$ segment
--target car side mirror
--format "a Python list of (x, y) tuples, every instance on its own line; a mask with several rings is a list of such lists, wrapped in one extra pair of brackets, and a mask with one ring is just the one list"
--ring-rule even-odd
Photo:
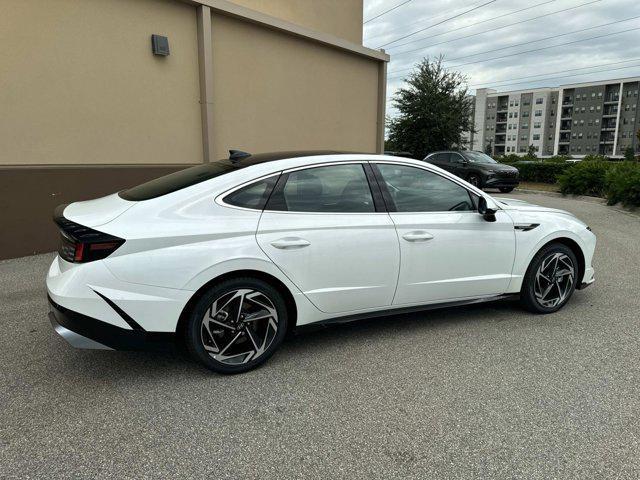
[(478, 212), (482, 215), (485, 220), (489, 222), (495, 222), (496, 220), (495, 215), (497, 211), (497, 206), (491, 202), (491, 205), (484, 196), (480, 196), (478, 206)]

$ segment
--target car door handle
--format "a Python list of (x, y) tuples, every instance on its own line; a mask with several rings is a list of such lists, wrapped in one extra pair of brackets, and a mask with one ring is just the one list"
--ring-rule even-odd
[(430, 240), (434, 238), (431, 234), (425, 231), (418, 230), (420, 231), (414, 231), (406, 233), (402, 236), (406, 241), (413, 242), (422, 242)]
[(297, 249), (306, 247), (310, 245), (310, 242), (304, 239), (296, 237), (285, 237), (271, 242), (272, 246), (279, 249)]

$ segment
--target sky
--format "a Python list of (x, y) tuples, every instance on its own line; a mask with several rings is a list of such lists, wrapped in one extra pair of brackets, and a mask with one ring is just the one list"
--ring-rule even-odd
[[(423, 58), (443, 55), (446, 68), (465, 74), (471, 94), (477, 88), (488, 87), (505, 91), (634, 76), (640, 76), (640, 0), (364, 0), (364, 46), (377, 49), (381, 47), (392, 57), (388, 67), (388, 115), (394, 115), (391, 98), (413, 66)], [(396, 9), (377, 18), (372, 17), (398, 5)], [(556, 48), (541, 49), (556, 44)]]

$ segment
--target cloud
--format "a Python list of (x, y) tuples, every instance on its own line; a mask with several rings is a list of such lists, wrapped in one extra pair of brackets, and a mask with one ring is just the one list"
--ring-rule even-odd
[[(394, 42), (399, 38), (482, 4), (488, 0), (414, 0), (377, 19), (364, 25), (364, 44), (374, 49), (391, 42), (383, 48), (392, 56), (388, 68), (388, 91), (389, 97), (402, 85), (404, 76), (411, 72), (411, 68), (424, 57), (444, 56), (445, 65), (466, 75), (471, 93), (482, 87), (493, 87), (505, 91), (634, 76), (640, 76), (640, 29), (608, 36), (604, 35), (640, 27), (640, 18), (629, 19), (640, 15), (640, 4), (635, 0), (599, 0), (594, 3), (507, 27), (507, 25), (584, 4), (595, 0), (499, 0), (460, 17)], [(397, 0), (364, 0), (364, 18), (368, 19), (401, 2)], [(548, 37), (590, 28), (596, 28), (544, 40)], [(541, 48), (578, 41), (579, 42), (547, 49)], [(601, 25), (622, 20), (627, 21), (599, 27)]]

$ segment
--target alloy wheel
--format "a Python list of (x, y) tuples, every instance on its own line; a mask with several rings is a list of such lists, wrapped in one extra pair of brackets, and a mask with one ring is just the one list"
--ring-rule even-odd
[(229, 365), (241, 365), (257, 359), (265, 353), (275, 338), (278, 331), (278, 317), (276, 309), (273, 303), (264, 293), (250, 289), (235, 289), (220, 296), (212, 303), (202, 319), (201, 326), (201, 338), (202, 344), (207, 353), (216, 361)]
[(575, 269), (572, 261), (570, 257), (563, 253), (555, 252), (545, 257), (540, 264), (535, 276), (534, 291), (536, 299), (541, 306), (552, 308), (562, 303), (571, 293), (575, 277)]

